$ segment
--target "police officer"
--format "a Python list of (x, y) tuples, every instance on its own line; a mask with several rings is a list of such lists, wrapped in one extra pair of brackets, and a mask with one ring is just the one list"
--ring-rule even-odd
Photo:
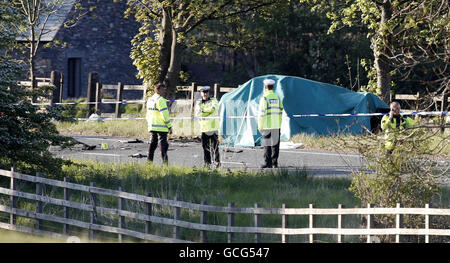
[(162, 96), (166, 96), (167, 89), (165, 85), (160, 83), (155, 86), (155, 94), (147, 100), (147, 107), (146, 118), (148, 125), (148, 130), (151, 136), (147, 159), (153, 163), (154, 153), (158, 145), (158, 139), (159, 137), (160, 148), (163, 164), (168, 165), (168, 158), (167, 153), (169, 145), (167, 139), (168, 133), (172, 133), (172, 125), (170, 120), (169, 113), (166, 99)]
[(385, 133), (385, 147), (388, 153), (392, 153), (395, 145), (396, 137), (397, 133), (402, 130), (412, 127), (414, 124), (414, 120), (409, 117), (404, 117), (400, 112), (401, 108), (398, 102), (395, 101), (390, 104), (390, 111), (389, 115), (384, 115), (381, 121), (381, 128)]
[(210, 96), (210, 91), (209, 87), (201, 88), (201, 93), (202, 99), (197, 116), (200, 117), (200, 122), (202, 135), (201, 136), (203, 152), (204, 152), (204, 160), (205, 166), (210, 166), (212, 162), (211, 159), (214, 158), (215, 163), (215, 168), (221, 167), (220, 166), (219, 143), (218, 138), (218, 131), (219, 127), (218, 112), (219, 104), (216, 98)]
[(265, 79), (264, 81), (265, 91), (260, 101), (259, 108), (258, 128), (263, 136), (262, 140), (264, 148), (264, 163), (260, 168), (278, 168), (278, 161), (280, 142), (280, 133), (283, 109), (283, 105), (281, 100), (274, 91), (275, 80), (269, 79)]

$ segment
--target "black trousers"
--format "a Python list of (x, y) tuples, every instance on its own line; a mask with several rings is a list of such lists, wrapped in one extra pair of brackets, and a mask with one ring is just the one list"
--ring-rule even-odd
[(202, 144), (204, 155), (204, 163), (208, 165), (212, 163), (211, 162), (212, 157), (214, 157), (214, 160), (216, 164), (220, 164), (219, 145), (218, 137), (217, 133), (215, 133), (211, 135), (207, 135), (206, 133), (202, 133), (201, 140), (202, 140)]
[(263, 138), (262, 139), (263, 144), (264, 148), (264, 165), (268, 167), (274, 167), (274, 168), (278, 167), (278, 162), (280, 143), (280, 129), (272, 129), (270, 130), (266, 130), (262, 131)]
[(150, 161), (153, 161), (154, 155), (154, 153), (158, 145), (158, 137), (160, 146), (161, 156), (164, 164), (168, 164), (168, 158), (167, 153), (169, 146), (167, 139), (168, 132), (163, 132), (151, 131), (150, 145), (149, 146), (147, 159)]

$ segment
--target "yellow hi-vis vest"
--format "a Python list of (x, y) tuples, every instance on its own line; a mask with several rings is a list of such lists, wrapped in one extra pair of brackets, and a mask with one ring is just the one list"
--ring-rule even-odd
[(258, 130), (275, 129), (281, 129), (282, 114), (283, 110), (283, 105), (281, 100), (272, 89), (268, 91), (266, 91), (260, 101), (259, 107)]
[(394, 148), (397, 133), (401, 130), (412, 127), (414, 124), (414, 120), (409, 117), (404, 118), (402, 114), (400, 116), (400, 124), (398, 128), (396, 118), (393, 118), (390, 122), (389, 119), (389, 115), (384, 115), (381, 121), (381, 128), (385, 133), (384, 140), (385, 138), (385, 148), (388, 150), (393, 150)]
[[(209, 100), (201, 103), (200, 106), (198, 117), (200, 117), (201, 131), (202, 132), (209, 132), (218, 131), (219, 127), (218, 113), (219, 103), (216, 98), (210, 98)], [(206, 118), (201, 118), (203, 117), (208, 117)]]
[(148, 99), (146, 107), (147, 107), (146, 119), (148, 124), (148, 131), (168, 132), (172, 126), (167, 105), (167, 101), (163, 97), (158, 94), (154, 94), (153, 96)]

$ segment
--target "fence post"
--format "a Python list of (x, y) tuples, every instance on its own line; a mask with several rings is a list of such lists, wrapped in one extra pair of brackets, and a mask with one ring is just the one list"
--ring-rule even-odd
[[(64, 200), (69, 201), (70, 197), (69, 190), (69, 188), (65, 187), (64, 188)], [(70, 215), (69, 207), (64, 206), (64, 217), (67, 219), (69, 219)], [(68, 224), (64, 224), (63, 227), (63, 233), (66, 235), (68, 235), (69, 231), (69, 226)], [(70, 182), (70, 179), (66, 177), (64, 177), (64, 182), (66, 183)]]
[[(201, 225), (207, 224), (207, 212), (205, 211), (201, 211), (200, 222)], [(205, 230), (201, 230), (203, 231), (200, 231), (200, 239), (202, 243), (206, 243), (207, 241), (207, 232)], [(201, 205), (207, 205), (207, 201), (203, 201), (202, 200)]]
[(62, 91), (61, 82), (61, 76), (60, 78), (61, 73), (58, 71), (51, 71), (51, 81), (50, 81), (55, 87), (55, 88), (52, 93), (52, 97), (51, 102), (53, 103), (57, 103), (61, 102), (61, 95)]
[(219, 94), (218, 95), (219, 89), (219, 84), (215, 83), (214, 86), (214, 98), (216, 98), (217, 100), (217, 98)]
[(389, 104), (393, 102), (395, 99), (395, 95), (396, 95), (394, 90), (390, 90), (390, 98), (389, 96), (390, 101)]
[[(152, 225), (151, 221), (146, 221), (146, 223), (145, 230), (146, 234), (151, 234), (152, 230)], [(152, 203), (146, 202), (146, 215), (151, 216), (152, 216)], [(151, 193), (147, 193), (147, 197), (152, 197), (152, 195)]]
[[(17, 171), (16, 167), (14, 165), (11, 169), (10, 189), (11, 190), (15, 191), (17, 188), (17, 181), (14, 177), (14, 173), (18, 172)], [(13, 210), (16, 209), (17, 203), (17, 197), (16, 197), (13, 195), (11, 195), (10, 198), (10, 203), (11, 207)], [(14, 210), (10, 215), (10, 224), (15, 226), (17, 217), (14, 213)]]
[[(429, 213), (428, 208), (429, 210), (429, 204), (425, 204), (425, 211), (426, 209), (425, 216), (425, 229), (428, 234), (430, 220), (429, 219)], [(429, 236), (427, 233), (425, 236), (425, 243), (429, 243)]]
[[(37, 214), (41, 214), (43, 210), (42, 203), (42, 201), (36, 201), (36, 212)], [(36, 195), (40, 195), (39, 196), (43, 195), (42, 186), (42, 184), (40, 183), (36, 183)], [(36, 229), (41, 230), (42, 230), (42, 221), (41, 219), (37, 219), (36, 222)], [(42, 173), (38, 172), (36, 174), (37, 179), (38, 178), (43, 178)]]
[(96, 102), (95, 107), (95, 111), (97, 112), (101, 111), (101, 107), (102, 108), (100, 104), (101, 104), (102, 96), (101, 97), (102, 88), (102, 84), (99, 82), (96, 83), (95, 100)]
[(121, 116), (120, 105), (121, 105), (123, 89), (124, 87), (122, 83), (120, 81), (118, 84), (117, 91), (117, 95), (115, 111), (115, 118), (120, 118)]
[[(234, 226), (234, 213), (228, 213), (228, 223), (227, 225), (229, 228)], [(228, 243), (232, 243), (234, 238), (234, 233), (228, 229), (227, 240)], [(232, 208), (234, 207), (234, 203), (230, 202), (229, 204), (228, 202), (228, 208)]]
[(64, 77), (63, 73), (60, 73), (60, 88), (59, 101), (62, 102), (63, 98), (64, 88), (63, 90), (64, 86)]
[[(95, 230), (93, 230), (91, 225), (97, 223), (96, 203), (96, 194), (90, 192), (90, 201), (92, 206), (92, 210), (90, 220), (90, 232), (89, 236), (90, 240), (94, 240), (95, 238)], [(96, 185), (96, 183), (95, 182), (91, 182), (90, 185), (91, 187), (95, 187)]]
[(416, 96), (416, 100), (415, 111), (418, 112), (420, 107), (420, 103), (421, 97), (420, 92), (417, 92)]
[[(37, 84), (38, 84), (35, 76), (34, 75), (30, 78), (31, 82), (31, 88), (30, 86), (31, 91), (36, 91), (34, 90), (38, 87)], [(34, 103), (38, 101), (36, 101), (37, 98), (35, 94), (32, 95), (32, 101), (30, 102)]]
[(194, 111), (195, 107), (194, 94), (195, 94), (196, 86), (195, 82), (192, 82), (190, 90), (191, 91), (190, 102), (191, 110), (190, 117), (191, 115), (190, 128), (190, 135), (192, 136), (194, 135), (194, 131), (195, 125), (194, 127), (195, 119), (191, 117), (194, 117), (195, 113)]
[[(177, 225), (176, 227), (177, 222), (180, 218), (180, 208), (175, 206), (174, 207), (174, 219), (175, 223), (173, 229), (173, 238), (176, 239), (180, 239), (180, 229)], [(175, 195), (174, 201), (178, 201), (178, 197), (176, 196)]]
[(311, 211), (310, 210), (309, 217), (309, 226), (311, 233), (310, 235), (309, 233), (309, 243), (313, 243), (314, 241), (314, 234), (312, 234), (314, 227), (314, 216), (312, 212), (313, 206), (313, 204), (309, 204), (309, 207)]
[[(288, 215), (285, 214), (285, 212), (283, 212), (282, 217), (282, 229), (285, 230), (288, 226)], [(281, 237), (281, 241), (282, 243), (286, 243), (289, 242), (289, 236), (283, 233)], [(282, 204), (282, 208), (283, 210), (287, 208), (286, 204)]]
[[(119, 214), (124, 208), (125, 207), (124, 200), (123, 198), (119, 197), (118, 200), (118, 206)], [(119, 215), (118, 225), (118, 226), (120, 229), (125, 228), (125, 217)], [(118, 240), (121, 244), (123, 240), (122, 234), (119, 233), (118, 236)], [(122, 192), (124, 187), (120, 186), (119, 189), (120, 192)]]
[[(399, 233), (400, 231), (401, 226), (402, 228), (402, 223), (403, 219), (402, 215), (401, 215), (399, 210), (400, 210), (401, 205), (402, 204), (398, 203), (396, 205), (397, 210), (396, 213), (396, 229)], [(396, 243), (400, 243), (400, 234), (396, 234)]]
[[(444, 92), (442, 96), (441, 111), (443, 112), (447, 110), (448, 104), (448, 93), (444, 91)], [(442, 114), (441, 119), (441, 133), (444, 133), (445, 131), (446, 119), (446, 115), (444, 114)]]
[(190, 92), (191, 92), (190, 96), (191, 112), (191, 116), (193, 116), (194, 110), (194, 95), (196, 87), (195, 81), (191, 83)]
[[(254, 215), (254, 225), (257, 229), (258, 228), (262, 226), (261, 219), (261, 215), (256, 213)], [(255, 242), (256, 243), (260, 243), (261, 241), (261, 234), (259, 233), (255, 233), (255, 238), (254, 236)], [(254, 206), (254, 208), (258, 208), (261, 206), (257, 203), (255, 203)]]
[(338, 211), (339, 209), (338, 216), (338, 233), (339, 233), (337, 237), (338, 239), (338, 243), (342, 243), (343, 242), (342, 237), (341, 231), (342, 227), (342, 217), (341, 210), (344, 206), (342, 204), (338, 204)]
[[(99, 81), (99, 76), (97, 72), (90, 72), (88, 78), (87, 98), (87, 101), (91, 103), (96, 101), (96, 83), (100, 82)], [(87, 116), (85, 117), (88, 118), (93, 113), (92, 110), (94, 109), (94, 105), (92, 104), (88, 104)]]
[[(373, 223), (372, 222), (371, 213), (370, 215), (370, 210), (372, 207), (371, 203), (370, 205), (369, 203), (367, 206), (367, 212), (368, 210), (367, 217), (367, 227), (366, 225), (367, 230), (370, 230), (372, 226)], [(371, 237), (369, 233), (367, 235), (367, 241), (365, 242), (370, 243), (371, 243)]]

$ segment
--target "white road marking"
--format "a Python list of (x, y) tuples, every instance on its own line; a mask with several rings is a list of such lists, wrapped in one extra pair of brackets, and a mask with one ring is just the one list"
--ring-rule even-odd
[[(353, 157), (357, 158), (362, 157), (362, 156), (358, 154), (344, 153), (341, 154), (337, 153), (316, 152), (304, 151), (294, 151), (280, 150), (280, 154), (281, 152), (286, 153), (305, 154), (321, 155), (336, 156), (343, 157), (341, 156)], [(242, 148), (241, 148), (235, 148), (237, 149), (248, 150), (259, 151), (263, 151), (263, 149)]]
[(94, 155), (105, 156), (109, 156), (118, 157), (127, 156), (125, 155), (110, 154), (98, 153), (82, 153), (80, 154), (90, 155)]

